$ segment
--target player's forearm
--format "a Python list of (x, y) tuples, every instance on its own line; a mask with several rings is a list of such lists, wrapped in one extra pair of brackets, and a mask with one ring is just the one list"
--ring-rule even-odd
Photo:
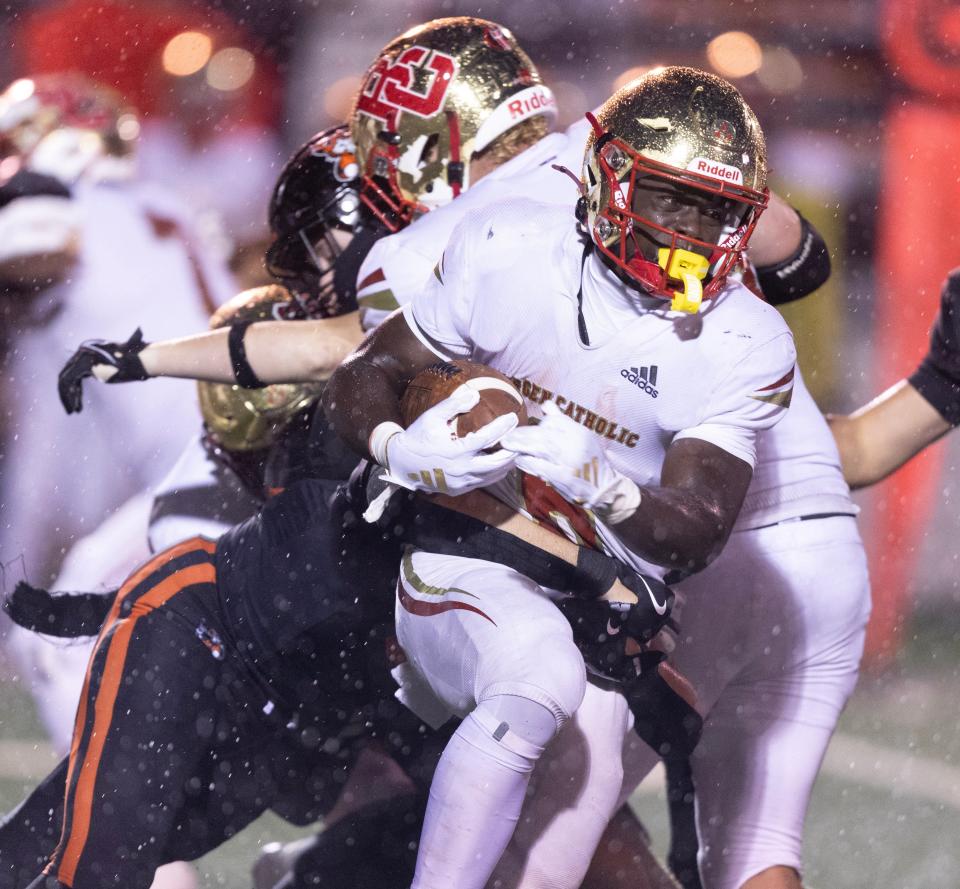
[[(243, 343), (247, 361), (255, 374), (263, 383), (313, 381), (326, 379), (357, 344), (362, 336), (356, 312), (338, 318), (303, 321), (269, 321), (253, 324), (246, 331)], [(235, 370), (229, 347), (229, 327), (194, 336), (153, 343), (139, 354), (146, 371), (152, 376), (165, 376), (207, 380), (212, 382), (231, 383), (236, 381)]]
[(925, 447), (949, 431), (951, 426), (907, 381), (901, 381), (867, 405), (848, 416), (830, 415), (828, 420), (838, 448), (845, 479), (852, 488), (860, 488), (876, 483), (892, 473)]
[(341, 364), (330, 378), (323, 395), (323, 406), (332, 427), (343, 441), (360, 455), (371, 457), (378, 462), (383, 462), (382, 454), (370, 454), (370, 436), (374, 429), (384, 423), (393, 423), (402, 428), (400, 400), (406, 380), (398, 378), (380, 363), (368, 359), (362, 352), (355, 354)]
[(755, 267), (758, 283), (766, 300), (774, 305), (782, 305), (801, 298), (815, 291), (829, 279), (831, 272), (830, 254), (826, 244), (816, 229), (795, 210), (776, 195), (771, 193), (770, 204), (760, 219), (747, 252)]
[(655, 564), (689, 573), (701, 570), (720, 552), (731, 530), (732, 522), (725, 519), (723, 510), (718, 504), (696, 493), (667, 487), (640, 487), (640, 504), (630, 518), (615, 526), (616, 533), (626, 546), (646, 560)]
[[(546, 527), (523, 516), (482, 489), (451, 497), (440, 494), (429, 496), (430, 500), (440, 506), (472, 517), (493, 527), (506, 534), (561, 560), (573, 568), (585, 569), (581, 554), (582, 547)], [(611, 577), (609, 585), (601, 598), (609, 601), (636, 602), (638, 597), (616, 577)]]
[(793, 254), (799, 248), (802, 234), (800, 218), (796, 210), (775, 193), (771, 192), (768, 206), (761, 215), (749, 243), (749, 257), (755, 266), (765, 266), (779, 263)]

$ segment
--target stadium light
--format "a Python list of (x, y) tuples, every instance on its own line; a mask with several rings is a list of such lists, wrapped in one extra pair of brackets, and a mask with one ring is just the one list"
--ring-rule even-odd
[(202, 32), (192, 31), (186, 31), (172, 38), (166, 45), (162, 54), (162, 65), (165, 71), (173, 76), (182, 77), (191, 75), (202, 69), (210, 59), (213, 45), (211, 38)]
[(730, 31), (719, 35), (711, 40), (707, 47), (707, 57), (711, 66), (722, 76), (730, 78), (741, 78), (754, 73), (761, 67), (763, 53), (759, 44), (751, 35), (741, 31)]
[(256, 64), (253, 54), (247, 50), (237, 47), (227, 47), (214, 54), (207, 67), (206, 74), (206, 80), (211, 87), (220, 91), (233, 91), (241, 88), (250, 80), (254, 73)]
[(802, 67), (798, 59), (786, 46), (768, 46), (763, 48), (763, 58), (762, 63), (757, 73), (757, 77), (763, 87), (773, 93), (788, 93), (797, 90), (802, 83), (804, 76)]

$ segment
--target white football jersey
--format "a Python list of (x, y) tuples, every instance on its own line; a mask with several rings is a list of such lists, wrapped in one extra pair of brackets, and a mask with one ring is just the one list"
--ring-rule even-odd
[[(125, 341), (139, 325), (149, 341), (188, 335), (206, 327), (210, 310), (236, 292), (227, 269), (204, 253), (183, 211), (164, 194), (129, 183), (79, 183), (73, 197), (80, 223), (80, 255), (68, 279), (34, 296), (34, 322), (9, 334), (4, 386), (8, 414), (3, 427), (5, 447), (0, 476), (0, 562), (16, 562), (22, 555), (27, 576), (36, 583), (49, 583), (69, 545), (91, 531), (130, 496), (160, 481), (198, 425), (195, 384), (185, 380), (161, 379), (133, 385), (85, 385), (83, 413), (67, 416), (57, 397), (58, 370), (83, 340), (92, 337)], [(19, 568), (9, 577), (19, 579)]]
[[(782, 316), (739, 284), (730, 284), (696, 316), (671, 311), (664, 301), (640, 297), (617, 278), (587, 246), (567, 207), (513, 200), (470, 213), (457, 228), (435, 272), (405, 311), (411, 327), (437, 345), (449, 357), (466, 357), (490, 365), (514, 379), (535, 416), (544, 400), (552, 400), (570, 417), (600, 437), (611, 465), (641, 485), (658, 485), (666, 449), (677, 439), (692, 437), (710, 442), (754, 466), (758, 433), (775, 425), (785, 414), (792, 390), (796, 349)], [(510, 493), (511, 480), (496, 493), (534, 517), (546, 517), (563, 508), (535, 480)], [(637, 559), (599, 522), (598, 534), (609, 550), (643, 571), (663, 571)], [(592, 537), (574, 510), (565, 510), (566, 520), (583, 540)]]
[(522, 198), (565, 205), (571, 217), (578, 194), (578, 186), (568, 175), (554, 168), (561, 165), (579, 178), (589, 126), (584, 119), (562, 133), (553, 133), (491, 172), (450, 204), (424, 215), (409, 227), (376, 242), (362, 263), (358, 277), (358, 300), (362, 325), (367, 329), (373, 328), (398, 306), (408, 304), (423, 287), (458, 222), (471, 210), (506, 200)]
[[(589, 126), (585, 120), (560, 133), (550, 135), (488, 175), (449, 205), (425, 215), (407, 228), (376, 243), (362, 265), (358, 281), (362, 320), (367, 329), (374, 326), (399, 305), (405, 305), (421, 292), (458, 222), (473, 210), (504, 200), (523, 198), (564, 206), (571, 215), (578, 192), (572, 181), (553, 166), (562, 166), (579, 175)], [(797, 367), (792, 403), (786, 417), (758, 440), (754, 476), (737, 523), (737, 529), (752, 528), (805, 515), (839, 512), (857, 514), (842, 474), (834, 437), (804, 384)]]

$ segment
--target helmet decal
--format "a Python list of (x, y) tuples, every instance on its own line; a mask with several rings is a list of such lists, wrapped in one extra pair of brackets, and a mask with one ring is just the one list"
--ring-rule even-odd
[(368, 115), (383, 122), (388, 130), (395, 131), (404, 111), (426, 118), (437, 114), (443, 106), (457, 69), (457, 60), (448, 54), (415, 44), (401, 53), (393, 64), (385, 57), (380, 58), (368, 76), (357, 98), (356, 112)]
[(471, 159), (505, 133), (529, 118), (555, 119), (557, 104), (530, 60), (507, 29), (476, 17), (440, 18), (414, 28), (389, 43), (367, 72), (351, 114), (351, 132), (357, 146), (362, 178), (361, 195), (366, 205), (389, 227), (395, 229), (423, 213), (449, 202), (471, 186)]
[(341, 130), (342, 135), (337, 135), (331, 140), (318, 140), (314, 142), (315, 153), (326, 160), (331, 166), (331, 172), (337, 181), (345, 183), (354, 183), (360, 173), (353, 143), (345, 131)]

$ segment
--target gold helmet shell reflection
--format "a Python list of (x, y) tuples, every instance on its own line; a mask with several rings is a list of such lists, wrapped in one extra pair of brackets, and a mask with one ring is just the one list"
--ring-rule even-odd
[[(767, 201), (766, 179), (767, 167), (765, 140), (757, 118), (736, 88), (721, 78), (697, 69), (679, 66), (656, 69), (624, 86), (598, 109), (586, 147), (583, 174), (585, 206), (581, 216), (598, 250), (654, 295), (675, 300), (689, 278), (698, 289), (703, 279), (702, 299), (718, 293), (743, 250)], [(727, 199), (734, 211), (716, 243), (696, 242), (634, 213), (633, 190), (637, 179), (649, 177)], [(636, 222), (660, 231), (665, 238), (655, 251), (640, 258), (630, 258), (629, 241), (638, 242)], [(703, 257), (684, 246), (691, 246), (702, 249)]]
[[(204, 424), (219, 445), (228, 451), (245, 452), (260, 450), (272, 445), (295, 416), (316, 401), (322, 390), (322, 385), (314, 383), (273, 384), (261, 389), (246, 389), (234, 384), (198, 382), (198, 393)], [(238, 322), (286, 319), (297, 315), (297, 303), (287, 289), (278, 285), (269, 285), (244, 291), (219, 308), (210, 319), (210, 329), (218, 329)]]
[(74, 71), (40, 75), (18, 79), (0, 93), (0, 158), (15, 158), (21, 166), (71, 183), (96, 165), (101, 174), (109, 171), (114, 179), (131, 175), (133, 170), (131, 159), (140, 127), (136, 113), (115, 90)]
[(507, 28), (472, 16), (437, 19), (411, 29), (387, 45), (365, 75), (351, 115), (351, 128), (364, 178), (365, 201), (381, 218), (393, 216), (394, 225), (407, 223), (414, 215), (444, 205), (470, 186), (470, 157), (490, 145), (495, 139), (520, 122), (542, 114), (552, 121), (556, 115), (556, 101), (532, 62)]

